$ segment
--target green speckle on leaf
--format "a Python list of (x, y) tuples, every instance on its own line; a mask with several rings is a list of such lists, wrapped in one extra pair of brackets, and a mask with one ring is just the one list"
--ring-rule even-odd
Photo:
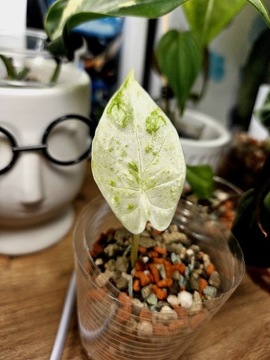
[(135, 205), (133, 204), (128, 204), (127, 208), (130, 212), (131, 211), (135, 208)]
[(128, 163), (128, 168), (130, 173), (134, 176), (137, 183), (139, 183), (139, 171), (137, 163), (133, 162), (129, 162), (131, 163)]
[(120, 204), (120, 201), (119, 196), (115, 195), (113, 198), (113, 199), (116, 204)]
[(155, 187), (157, 185), (157, 181), (153, 179), (149, 179), (144, 181), (144, 186), (142, 187), (146, 190), (148, 190)]
[(137, 174), (138, 172), (138, 166), (135, 162), (132, 162), (128, 163), (128, 165), (129, 169), (136, 172)]
[(111, 186), (115, 187), (116, 185), (115, 181), (111, 180), (110, 182), (110, 186)]
[(109, 104), (107, 109), (107, 113), (112, 116), (113, 121), (122, 128), (124, 129), (126, 128), (128, 124), (133, 122), (133, 112), (131, 107), (127, 104), (126, 105), (125, 99), (123, 95), (124, 93), (125, 87), (121, 89), (123, 90), (115, 94), (115, 95)]
[(166, 125), (166, 122), (164, 118), (161, 114), (159, 110), (160, 109), (155, 109), (155, 110), (151, 112), (151, 114), (147, 117), (145, 121), (146, 125), (146, 131), (150, 134), (152, 135), (156, 133), (162, 125)]
[(123, 157), (126, 157), (127, 156), (127, 152), (124, 150), (122, 150), (120, 154), (122, 158)]
[(145, 151), (147, 154), (151, 152), (153, 148), (154, 147), (150, 144), (147, 144), (145, 147)]

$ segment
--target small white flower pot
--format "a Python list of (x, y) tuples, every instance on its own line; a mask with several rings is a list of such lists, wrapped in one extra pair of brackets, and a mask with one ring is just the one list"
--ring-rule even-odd
[[(196, 122), (196, 126), (201, 125), (202, 127), (201, 134), (199, 139), (191, 139), (180, 137), (181, 142), (186, 162), (189, 165), (207, 164), (211, 165), (214, 171), (216, 170), (221, 158), (229, 145), (231, 138), (230, 132), (215, 119), (207, 115), (191, 109), (186, 109), (183, 118), (184, 122), (191, 124)], [(174, 121), (176, 128), (179, 128), (181, 119), (177, 118)]]

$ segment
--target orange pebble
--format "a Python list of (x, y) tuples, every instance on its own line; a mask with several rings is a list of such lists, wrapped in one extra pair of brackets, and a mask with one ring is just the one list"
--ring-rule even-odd
[(185, 322), (181, 319), (177, 319), (179, 320), (173, 320), (175, 321), (170, 322), (168, 327), (169, 329), (169, 331), (175, 331), (180, 330), (185, 326)]
[(160, 279), (160, 275), (158, 270), (154, 264), (149, 264), (149, 267), (150, 271), (154, 278), (154, 282), (157, 283), (158, 283), (158, 282)]
[(152, 250), (151, 252), (150, 250), (148, 254), (149, 258), (157, 258), (159, 254), (158, 253), (158, 252)]
[(161, 280), (157, 283), (158, 287), (164, 288), (162, 287), (168, 287), (172, 286), (173, 280), (170, 278), (166, 278), (168, 279), (163, 279)]
[(167, 255), (167, 250), (166, 249), (159, 246), (155, 246), (154, 249), (154, 251), (158, 253), (159, 254), (163, 255)]
[(206, 272), (209, 277), (215, 269), (214, 265), (211, 263), (207, 266), (206, 271)]
[(184, 263), (175, 263), (173, 266), (173, 270), (176, 270), (179, 271), (182, 275), (185, 271), (186, 267)]
[(147, 275), (150, 280), (151, 283), (154, 283), (155, 281), (155, 280), (153, 275), (150, 271)]
[(200, 278), (199, 281), (199, 291), (201, 295), (203, 292), (203, 291), (208, 284), (206, 280), (202, 278)]
[(165, 260), (166, 261), (164, 258), (160, 258), (156, 257), (158, 258), (153, 258), (153, 262), (157, 264), (165, 264)]
[(147, 320), (151, 321), (152, 319), (152, 314), (150, 310), (145, 308), (142, 308), (140, 311), (140, 312), (139, 316), (141, 320)]
[(139, 246), (138, 248), (138, 252), (142, 254), (146, 254), (147, 253), (147, 249), (145, 247)]
[(166, 276), (169, 278), (170, 278), (172, 277), (173, 267), (171, 263), (167, 261), (166, 260), (164, 265), (165, 265)]
[(142, 271), (138, 271), (134, 273), (134, 277), (139, 279), (140, 281), (140, 285), (144, 287), (145, 286), (149, 284), (150, 282), (150, 278)]
[(165, 336), (169, 334), (168, 327), (164, 324), (158, 323), (154, 323), (153, 326), (153, 333), (157, 335)]
[(131, 306), (129, 305), (124, 305), (123, 307), (119, 308), (118, 309), (116, 315), (117, 318), (120, 323), (126, 322), (130, 317), (131, 311)]
[(91, 257), (95, 257), (104, 251), (104, 249), (100, 244), (99, 242), (95, 242), (93, 245), (92, 249), (89, 252), (89, 253)]
[(152, 290), (154, 291), (156, 295), (159, 300), (163, 300), (166, 299), (167, 295), (167, 291), (164, 289), (162, 289), (157, 286)]
[(124, 292), (120, 292), (118, 296), (118, 300), (125, 305), (131, 305), (131, 299), (128, 294)]
[(139, 279), (135, 279), (133, 283), (133, 290), (135, 291), (139, 291), (140, 289), (140, 283)]

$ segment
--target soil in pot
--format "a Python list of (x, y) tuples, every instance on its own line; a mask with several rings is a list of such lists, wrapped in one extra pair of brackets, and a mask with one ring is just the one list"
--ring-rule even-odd
[[(74, 239), (76, 258), (78, 313), (82, 344), (89, 357), (96, 360), (119, 359), (178, 359), (204, 325), (226, 300), (235, 288), (243, 275), (243, 264), (240, 250), (229, 246), (228, 240), (220, 236), (220, 229), (208, 219), (207, 214), (199, 215), (203, 220), (199, 221), (193, 204), (189, 203), (184, 209), (179, 208), (173, 223), (165, 232), (157, 232), (149, 223), (139, 240), (138, 257), (133, 269), (130, 264), (130, 249), (132, 235), (121, 227), (114, 227), (106, 216), (103, 220), (110, 226), (95, 239), (91, 236), (98, 231), (105, 213), (105, 208), (88, 219), (88, 225), (82, 230), (85, 225), (78, 225)], [(214, 244), (208, 244), (214, 240)]]

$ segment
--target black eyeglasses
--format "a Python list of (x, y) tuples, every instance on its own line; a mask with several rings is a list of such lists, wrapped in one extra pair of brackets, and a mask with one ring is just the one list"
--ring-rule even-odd
[(91, 119), (78, 115), (71, 114), (60, 117), (49, 124), (44, 133), (40, 145), (18, 146), (16, 139), (11, 132), (0, 125), (0, 175), (5, 173), (11, 169), (18, 159), (19, 153), (33, 151), (39, 151), (50, 161), (55, 164), (65, 166), (76, 164), (87, 158), (91, 151), (92, 139), (94, 135), (95, 125)]

